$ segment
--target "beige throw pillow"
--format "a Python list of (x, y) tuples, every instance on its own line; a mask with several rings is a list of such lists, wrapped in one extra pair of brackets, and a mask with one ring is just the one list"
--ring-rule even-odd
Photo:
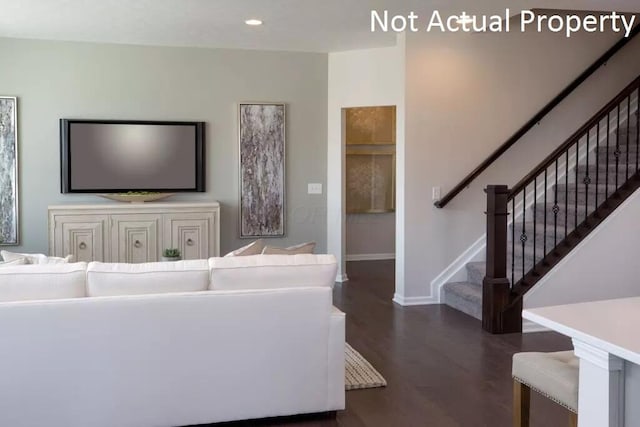
[(225, 255), (225, 257), (244, 256), (257, 255), (262, 253), (265, 246), (263, 239), (259, 239), (255, 241)]
[(2, 250), (0, 254), (5, 261), (13, 261), (21, 258), (26, 260), (25, 263), (28, 264), (58, 264), (69, 263), (73, 262), (73, 255), (69, 255), (63, 258), (61, 257), (50, 257), (44, 254), (15, 253)]
[(308, 254), (313, 254), (317, 242), (307, 242), (298, 245), (292, 246), (285, 248), (281, 248), (273, 246), (265, 246), (261, 254), (268, 255), (285, 255)]

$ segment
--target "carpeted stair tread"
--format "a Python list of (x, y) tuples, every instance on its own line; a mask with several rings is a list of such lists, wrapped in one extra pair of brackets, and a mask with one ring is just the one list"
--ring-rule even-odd
[(452, 282), (444, 285), (443, 288), (443, 295), (444, 303), (452, 307), (477, 319), (482, 319), (482, 288), (475, 284), (467, 282)]

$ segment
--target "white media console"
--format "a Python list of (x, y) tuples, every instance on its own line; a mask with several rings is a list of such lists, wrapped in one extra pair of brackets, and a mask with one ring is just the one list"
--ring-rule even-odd
[(183, 259), (205, 259), (219, 255), (219, 228), (220, 208), (218, 202), (206, 203), (164, 203), (133, 203), (82, 205), (60, 205), (48, 207), (49, 229), (49, 253), (54, 256), (74, 255), (77, 261), (93, 261), (134, 263), (159, 261), (163, 250), (167, 248), (179, 248)]

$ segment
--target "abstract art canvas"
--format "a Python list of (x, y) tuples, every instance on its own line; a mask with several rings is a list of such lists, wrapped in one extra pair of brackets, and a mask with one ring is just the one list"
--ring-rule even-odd
[(283, 237), (285, 232), (285, 105), (280, 103), (240, 103), (239, 108), (239, 142), (240, 172), (240, 238), (269, 237)]
[(18, 183), (17, 158), (17, 99), (14, 97), (0, 96), (0, 245), (18, 245), (18, 192), (17, 187)]

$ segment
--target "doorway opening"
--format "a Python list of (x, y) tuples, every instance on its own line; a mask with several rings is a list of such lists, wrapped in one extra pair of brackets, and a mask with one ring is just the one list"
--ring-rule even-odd
[(346, 212), (345, 229), (346, 238), (345, 247), (346, 261), (378, 261), (395, 259), (395, 231), (396, 155), (396, 106), (368, 106), (343, 109), (343, 137), (345, 145), (344, 180), (345, 208)]

